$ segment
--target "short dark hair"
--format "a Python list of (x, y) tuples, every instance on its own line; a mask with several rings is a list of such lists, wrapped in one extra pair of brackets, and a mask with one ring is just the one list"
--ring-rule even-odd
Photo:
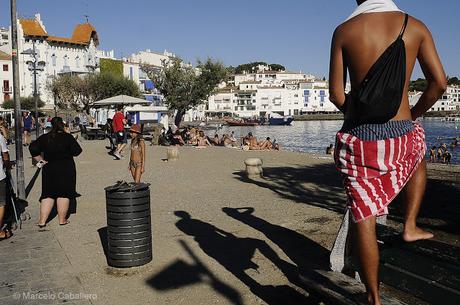
[(117, 104), (117, 108), (116, 106), (117, 111), (122, 111), (123, 110), (123, 106), (124, 105), (120, 104), (118, 106)]

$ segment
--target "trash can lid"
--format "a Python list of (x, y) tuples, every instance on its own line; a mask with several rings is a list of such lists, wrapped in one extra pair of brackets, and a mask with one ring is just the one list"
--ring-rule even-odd
[(131, 182), (129, 183), (125, 181), (117, 181), (117, 183), (111, 186), (109, 186), (104, 188), (106, 192), (135, 192), (145, 190), (149, 188), (150, 184), (148, 183), (137, 183)]

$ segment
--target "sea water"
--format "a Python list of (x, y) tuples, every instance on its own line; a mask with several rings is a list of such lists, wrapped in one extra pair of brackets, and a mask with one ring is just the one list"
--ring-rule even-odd
[[(250, 132), (260, 141), (268, 137), (280, 144), (283, 150), (324, 154), (328, 145), (334, 144), (336, 132), (341, 128), (343, 121), (295, 121), (289, 126), (269, 126), (265, 125), (261, 126), (249, 127), (224, 126), (216, 132), (221, 136), (225, 133), (235, 132), (235, 137), (239, 138)], [(460, 122), (445, 122), (438, 118), (426, 118), (420, 120), (426, 132), (426, 140), (428, 148), (434, 146), (438, 147), (444, 143), (447, 144), (448, 148), (452, 155), (451, 164), (460, 164), (460, 146), (453, 148), (450, 145), (456, 137), (460, 137)], [(208, 130), (207, 133), (211, 138), (214, 132), (213, 130)]]

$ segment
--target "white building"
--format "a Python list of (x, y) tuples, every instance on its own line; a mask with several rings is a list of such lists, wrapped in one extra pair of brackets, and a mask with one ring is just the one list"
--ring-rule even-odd
[[(37, 88), (41, 98), (46, 104), (45, 108), (52, 108), (53, 102), (51, 94), (46, 89), (47, 84), (53, 76), (57, 76), (63, 74), (82, 74), (94, 72), (98, 68), (99, 53), (97, 49), (99, 41), (96, 29), (89, 23), (79, 24), (75, 27), (71, 37), (59, 37), (50, 35), (40, 17), (37, 13), (33, 19), (18, 19), (18, 45), (19, 63), (20, 95), (26, 97), (32, 95), (34, 90), (33, 73), (31, 70), (33, 59), (32, 55), (24, 54), (24, 51), (32, 53), (34, 49), (37, 55), (37, 63), (43, 66), (43, 70), (37, 73)], [(2, 37), (8, 38), (8, 43), (0, 46), (0, 50), (5, 51), (11, 55), (11, 38), (8, 29), (8, 34), (3, 34), (7, 31), (0, 31)]]
[(12, 63), (11, 56), (4, 52), (0, 51), (0, 82), (2, 90), (0, 97), (0, 107), (5, 100), (9, 100), (13, 98), (13, 88)]
[[(428, 111), (451, 111), (460, 110), (460, 86), (448, 86), (446, 92), (442, 96)], [(421, 96), (422, 96), (423, 92), (417, 92), (409, 92), (409, 104), (411, 108), (417, 103)]]
[(149, 49), (144, 50), (146, 51), (141, 51), (135, 54), (132, 54), (127, 58), (125, 60), (132, 63), (145, 64), (161, 67), (164, 61), (168, 62), (171, 58), (176, 58), (175, 54), (172, 53), (165, 50), (163, 53), (160, 53), (152, 51)]
[(256, 73), (247, 73), (234, 75), (232, 85), (218, 90), (217, 93), (209, 98), (208, 102), (207, 113), (214, 114), (230, 112), (237, 116), (243, 117), (266, 116), (272, 113), (277, 113), (281, 115), (298, 115), (306, 113), (329, 112), (335, 112), (339, 110), (329, 101), (328, 81), (315, 80), (314, 76), (302, 73), (269, 71), (265, 69)]
[(9, 29), (4, 27), (0, 27), (0, 47), (9, 43), (10, 39), (10, 33)]

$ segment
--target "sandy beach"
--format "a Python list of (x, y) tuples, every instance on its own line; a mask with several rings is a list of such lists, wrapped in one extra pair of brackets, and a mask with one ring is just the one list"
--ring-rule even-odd
[[(165, 163), (166, 147), (147, 146), (147, 168), (142, 180), (151, 184), (151, 201), (154, 261), (135, 272), (113, 272), (107, 265), (104, 249), (106, 218), (104, 187), (114, 184), (118, 180), (132, 180), (128, 171), (128, 160), (116, 161), (106, 153), (105, 141), (83, 141), (83, 153), (76, 160), (78, 174), (77, 189), (82, 196), (77, 199), (77, 213), (70, 217), (71, 225), (59, 227), (55, 218), (47, 227), (47, 231), (37, 233), (33, 225), (37, 219), (41, 178), (37, 179), (28, 198), (32, 219), (23, 225), (30, 234), (45, 235), (56, 240), (56, 249), (63, 253), (62, 264), (55, 267), (77, 281), (70, 289), (98, 296), (91, 300), (80, 300), (78, 304), (287, 304), (318, 304), (296, 281), (297, 267), (307, 263), (327, 264), (329, 252), (340, 224), (345, 202), (340, 177), (335, 171), (331, 156), (289, 152), (246, 152), (236, 149), (216, 148), (198, 149), (191, 147), (181, 147), (179, 160)], [(429, 165), (429, 183), (420, 221), (426, 228), (435, 231), (436, 239), (458, 246), (459, 229), (455, 222), (459, 219), (460, 166)], [(264, 177), (254, 180), (246, 179), (243, 160), (253, 156), (263, 159)], [(63, 281), (46, 275), (46, 268), (53, 268), (49, 261), (47, 267), (41, 269), (45, 288), (56, 290), (60, 287), (67, 287)], [(397, 200), (393, 205), (390, 225), (399, 228), (401, 219), (400, 205)], [(39, 251), (28, 248), (27, 262), (45, 252), (46, 247)], [(26, 183), (33, 175), (36, 169), (26, 165)], [(20, 245), (24, 230), (14, 232)]]

